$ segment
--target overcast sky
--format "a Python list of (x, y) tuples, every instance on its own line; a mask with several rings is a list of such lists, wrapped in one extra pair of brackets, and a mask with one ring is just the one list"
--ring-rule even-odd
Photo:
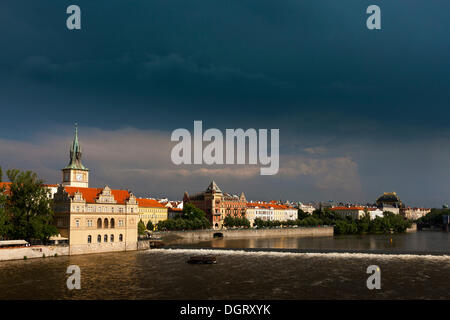
[[(76, 1), (82, 12), (82, 30), (69, 32), (66, 27), (66, 9), (73, 1), (39, 1), (3, 0), (0, 5), (0, 166), (36, 170), (49, 184), (61, 181), (60, 169), (67, 164), (74, 122), (79, 122), (84, 164), (91, 169), (91, 186), (109, 185), (114, 188), (128, 188), (140, 195), (181, 199), (185, 190), (192, 193), (206, 189), (211, 179), (215, 179), (223, 191), (235, 194), (244, 191), (251, 200), (289, 199), (308, 202), (324, 200), (373, 202), (381, 192), (396, 191), (407, 205), (438, 206), (450, 202), (450, 23), (448, 17), (450, 2), (445, 0), (398, 0), (394, 1), (336, 0), (235, 1), (199, 0)], [(274, 176), (259, 176), (259, 167), (243, 166), (174, 166), (170, 159), (170, 133), (177, 128), (193, 129), (193, 120), (202, 120), (204, 128), (280, 128), (280, 172)], [(370, 31), (365, 27), (366, 7), (378, 3), (382, 12), (382, 30)]]

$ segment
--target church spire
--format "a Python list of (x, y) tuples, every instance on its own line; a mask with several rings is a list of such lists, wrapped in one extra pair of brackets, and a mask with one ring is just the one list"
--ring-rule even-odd
[(76, 122), (75, 124), (75, 132), (73, 141), (70, 150), (70, 161), (68, 165), (65, 169), (75, 169), (88, 170), (82, 163), (81, 159), (82, 157), (82, 153), (78, 138), (78, 126)]

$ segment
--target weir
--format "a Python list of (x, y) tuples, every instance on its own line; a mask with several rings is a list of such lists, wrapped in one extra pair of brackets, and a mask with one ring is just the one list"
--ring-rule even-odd
[(334, 235), (334, 228), (331, 226), (323, 226), (319, 227), (308, 227), (286, 228), (260, 229), (226, 229), (218, 231), (214, 230), (179, 231), (154, 232), (154, 234), (162, 239), (165, 244), (175, 243), (179, 240), (211, 240), (218, 237), (225, 239), (233, 239), (257, 237), (296, 237), (300, 236), (309, 237), (325, 237)]

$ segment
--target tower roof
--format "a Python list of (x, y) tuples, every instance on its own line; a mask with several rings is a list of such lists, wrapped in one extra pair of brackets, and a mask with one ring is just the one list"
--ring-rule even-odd
[(82, 157), (82, 153), (81, 146), (79, 143), (78, 136), (78, 127), (76, 122), (75, 125), (75, 132), (73, 141), (70, 150), (70, 160), (69, 164), (63, 169), (71, 169), (88, 170), (88, 168), (83, 165), (81, 159)]
[(213, 192), (211, 191), (218, 192), (222, 192), (215, 182), (214, 179), (210, 184), (206, 190), (206, 192)]

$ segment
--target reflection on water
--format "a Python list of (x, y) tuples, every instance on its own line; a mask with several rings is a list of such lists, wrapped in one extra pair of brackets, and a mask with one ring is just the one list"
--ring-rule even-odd
[(450, 253), (450, 233), (440, 232), (414, 232), (414, 233), (383, 235), (366, 235), (362, 236), (354, 235), (349, 235), (326, 237), (290, 237), (268, 238), (225, 239), (214, 239), (209, 241), (191, 242), (184, 240), (177, 243), (178, 246), (202, 248), (264, 248), (309, 250), (307, 249), (320, 250), (334, 250), (338, 251), (353, 250), (371, 251), (383, 253), (387, 252), (412, 253), (420, 252), (442, 254)]
[[(194, 249), (153, 249), (148, 251), (113, 253), (2, 262), (0, 266), (0, 299), (450, 299), (450, 278), (448, 274), (450, 266), (450, 257), (446, 255), (436, 256), (328, 253), (245, 252), (241, 250), (202, 250)], [(275, 248), (305, 248), (307, 242), (315, 248), (342, 248), (349, 244), (354, 248), (388, 249), (392, 247), (417, 250), (425, 248), (436, 250), (448, 249), (448, 235), (444, 233), (427, 233), (425, 241), (422, 235), (394, 236), (392, 244), (381, 237), (352, 237), (301, 239), (285, 238), (273, 239), (219, 240), (210, 243), (216, 245), (237, 246), (238, 240), (247, 245), (261, 248), (265, 245)], [(366, 286), (366, 268), (373, 264), (380, 266), (382, 290), (368, 290)], [(81, 290), (68, 290), (66, 286), (66, 268), (73, 264), (81, 267)], [(214, 265), (190, 265), (185, 262), (190, 256), (209, 252), (216, 255), (218, 263)], [(436, 239), (442, 243), (436, 244)]]

